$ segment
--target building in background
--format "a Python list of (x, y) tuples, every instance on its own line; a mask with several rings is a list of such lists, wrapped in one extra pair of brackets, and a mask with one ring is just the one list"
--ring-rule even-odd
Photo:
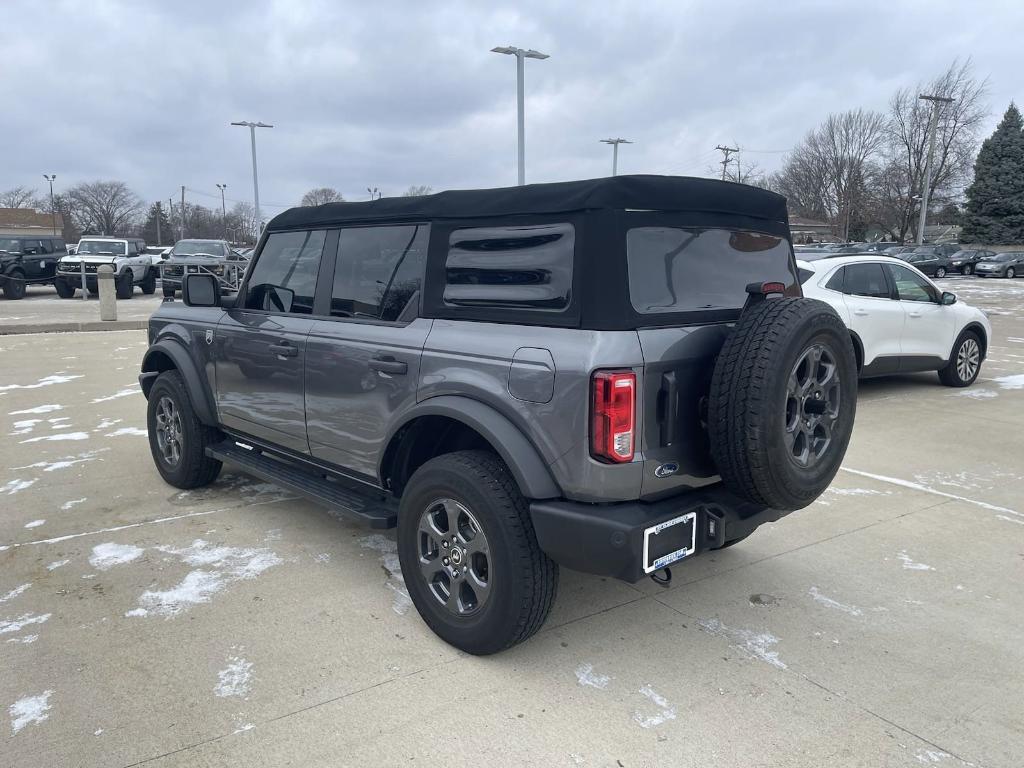
[(59, 214), (54, 216), (49, 213), (36, 211), (30, 208), (0, 208), (0, 235), (19, 235), (26, 236), (44, 234), (54, 234), (61, 235), (63, 231), (63, 217)]

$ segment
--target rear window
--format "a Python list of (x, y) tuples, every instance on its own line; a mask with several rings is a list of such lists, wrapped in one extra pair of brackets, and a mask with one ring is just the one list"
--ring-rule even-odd
[(529, 226), (468, 228), (455, 230), (450, 234), (443, 301), (448, 307), (469, 306), (559, 311), (566, 309), (570, 305), (575, 235), (574, 226), (568, 222)]
[(634, 309), (640, 314), (650, 314), (700, 310), (728, 310), (741, 308), (747, 298), (746, 285), (755, 282), (783, 282), (789, 289), (795, 284), (790, 265), (790, 243), (784, 238), (757, 232), (744, 230), (638, 227), (628, 230), (626, 239), (630, 298)]

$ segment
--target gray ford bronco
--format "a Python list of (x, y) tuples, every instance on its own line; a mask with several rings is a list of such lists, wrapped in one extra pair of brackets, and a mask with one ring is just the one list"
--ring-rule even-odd
[(694, 556), (740, 542), (759, 526), (810, 504), (830, 484), (844, 456), (855, 418), (857, 369), (850, 335), (832, 308), (802, 297), (783, 197), (761, 189), (704, 179), (621, 175), (612, 178), (289, 209), (269, 223), (237, 294), (224, 296), (212, 274), (185, 275), (182, 304), (168, 299), (152, 317), (140, 381), (148, 403), (149, 440), (156, 467), (167, 483), (182, 489), (210, 484), (225, 462), (379, 528), (397, 527), (398, 554), (409, 593), (423, 620), (444, 640), (472, 654), (492, 654), (526, 639), (541, 627), (554, 602), (560, 566), (633, 582), (649, 576), (663, 582)]

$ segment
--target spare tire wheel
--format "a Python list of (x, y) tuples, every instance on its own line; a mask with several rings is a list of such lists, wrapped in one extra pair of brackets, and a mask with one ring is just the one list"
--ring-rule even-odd
[(714, 368), (709, 396), (708, 427), (712, 457), (727, 488), (751, 502), (782, 510), (798, 510), (813, 502), (830, 485), (845, 455), (854, 424), (857, 390), (857, 366), (850, 334), (836, 312), (824, 302), (800, 297), (764, 301), (745, 310), (725, 341)]

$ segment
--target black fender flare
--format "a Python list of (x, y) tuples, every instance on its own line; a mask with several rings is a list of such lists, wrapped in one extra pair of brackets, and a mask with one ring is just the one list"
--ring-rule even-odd
[[(413, 405), (389, 430), (385, 444), (387, 448), (381, 455), (381, 464), (389, 454), (394, 436), (405, 426), (417, 418), (425, 416), (445, 416), (476, 430), (498, 453), (511, 472), (524, 496), (533, 499), (559, 498), (562, 494), (547, 465), (526, 435), (506, 417), (491, 407), (481, 402), (467, 397), (452, 395), (440, 395)], [(378, 476), (383, 476), (383, 466), (378, 466)]]
[(144, 356), (139, 381), (144, 394), (148, 398), (150, 390), (158, 375), (168, 368), (156, 364), (156, 360), (162, 355), (170, 359), (175, 369), (179, 371), (184, 380), (197, 417), (204, 425), (217, 426), (218, 422), (211, 392), (205, 379), (200, 373), (196, 364), (182, 343), (169, 339), (163, 339), (151, 345)]

